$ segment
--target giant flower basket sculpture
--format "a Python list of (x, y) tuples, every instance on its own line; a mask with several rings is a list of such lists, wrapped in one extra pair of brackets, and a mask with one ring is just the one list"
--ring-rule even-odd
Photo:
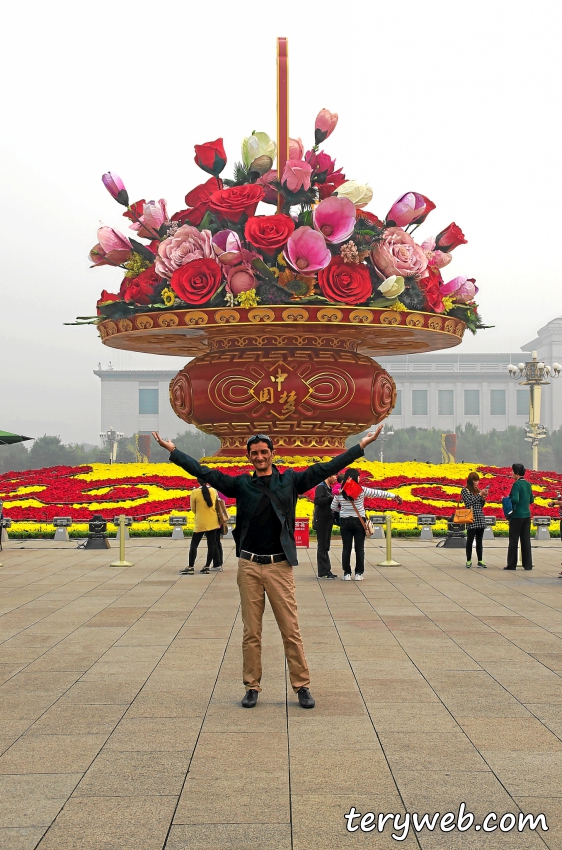
[(374, 195), (369, 186), (348, 179), (322, 146), (335, 129), (338, 116), (322, 109), (315, 120), (315, 144), (306, 152), (300, 139), (290, 140), (288, 158), (281, 173), (274, 168), (276, 145), (265, 133), (257, 132), (242, 141), (242, 158), (231, 180), (220, 178), (227, 161), (222, 139), (195, 146), (195, 161), (210, 177), (185, 195), (186, 208), (170, 215), (165, 200), (131, 202), (122, 180), (112, 172), (102, 176), (104, 186), (123, 207), (135, 239), (105, 225), (98, 230), (98, 242), (89, 255), (94, 266), (113, 265), (124, 273), (118, 293), (101, 292), (95, 319), (103, 344), (116, 348), (195, 358), (171, 381), (171, 405), (181, 419), (221, 438), (223, 456), (240, 456), (249, 432), (271, 433), (281, 455), (326, 455), (343, 448), (347, 437), (385, 419), (395, 404), (395, 383), (373, 358), (382, 355), (424, 352), (458, 345), (467, 327), (474, 332), (483, 326), (474, 301), (477, 290), (473, 279), (457, 276), (445, 283), (442, 272), (452, 260), (452, 251), (467, 241), (456, 223), (418, 244), (412, 235), (436, 206), (426, 197), (413, 191), (400, 196), (383, 220), (365, 209)]

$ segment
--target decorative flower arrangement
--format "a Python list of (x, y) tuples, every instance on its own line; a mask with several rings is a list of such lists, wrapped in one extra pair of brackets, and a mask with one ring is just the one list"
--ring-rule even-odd
[[(484, 327), (474, 299), (478, 291), (474, 279), (458, 276), (446, 282), (442, 273), (452, 260), (452, 251), (467, 241), (456, 223), (418, 244), (412, 236), (436, 206), (425, 195), (408, 191), (394, 203), (383, 221), (365, 208), (374, 196), (370, 186), (348, 179), (330, 155), (320, 148), (336, 128), (338, 116), (323, 108), (315, 120), (315, 144), (306, 152), (301, 139), (290, 139), (289, 158), (280, 177), (274, 166), (277, 146), (265, 132), (255, 132), (242, 142), (242, 161), (236, 164), (232, 180), (220, 178), (227, 162), (222, 139), (195, 146), (195, 162), (210, 177), (185, 195), (186, 208), (169, 215), (165, 199), (132, 202), (121, 178), (110, 171), (101, 178), (113, 198), (124, 207), (134, 238), (105, 225), (98, 229), (98, 242), (89, 254), (94, 266), (113, 265), (125, 271), (118, 293), (103, 291), (97, 305), (97, 317), (82, 319), (93, 323), (142, 311), (228, 306), (250, 307), (299, 301), (306, 304), (359, 305), (399, 310), (419, 310), (451, 315), (466, 322), (472, 332)], [(261, 205), (274, 205), (277, 209), (267, 214)]]
[[(163, 532), (168, 528), (169, 515), (188, 515), (187, 528), (193, 529), (194, 518), (190, 511), (190, 491), (197, 486), (196, 481), (177, 467), (167, 463), (155, 464), (94, 464), (90, 466), (58, 467), (0, 474), (0, 497), (4, 502), (4, 514), (18, 524), (12, 530), (40, 531), (40, 524), (50, 524), (54, 516), (72, 516), (76, 530), (85, 531), (92, 516), (99, 512), (109, 521), (121, 513), (134, 517), (135, 529), (148, 531), (152, 528)], [(402, 530), (416, 528), (418, 514), (434, 513), (440, 520), (438, 528), (446, 528), (446, 519), (451, 517), (469, 471), (475, 468), (491, 487), (485, 510), (486, 515), (495, 516), (500, 529), (507, 527), (501, 507), (501, 497), (508, 493), (512, 483), (511, 469), (462, 464), (433, 465), (419, 462), (381, 463), (363, 459), (355, 464), (361, 471), (361, 484), (397, 491), (404, 500), (399, 510), (392, 510), (393, 526)], [(562, 487), (562, 474), (528, 471), (527, 476), (534, 489), (536, 499), (532, 515), (558, 517), (558, 509), (548, 507), (548, 503)], [(218, 458), (207, 461), (207, 465), (232, 475), (253, 471), (252, 467), (243, 463)], [(312, 517), (314, 492), (310, 491), (297, 501), (297, 517)], [(381, 513), (387, 511), (394, 504), (386, 500), (366, 499), (367, 509)], [(279, 458), (279, 468), (303, 469), (303, 458)], [(235, 511), (235, 500), (227, 498), (230, 513)]]

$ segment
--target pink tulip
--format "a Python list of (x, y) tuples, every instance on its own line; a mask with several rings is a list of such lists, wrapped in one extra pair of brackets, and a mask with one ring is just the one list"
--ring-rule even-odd
[(478, 287), (475, 286), (475, 279), (468, 279), (463, 276), (458, 276), (440, 287), (440, 292), (442, 296), (452, 296), (458, 303), (467, 303), (472, 301), (478, 291)]
[(256, 285), (255, 277), (250, 267), (245, 264), (235, 266), (231, 266), (226, 269), (227, 282), (226, 283), (226, 290), (230, 293), (235, 296), (241, 293), (254, 289)]
[(221, 230), (212, 237), (211, 244), (215, 255), (218, 261), (224, 265), (233, 266), (240, 264), (242, 260), (242, 249), (239, 237), (233, 230)]
[(158, 201), (150, 201), (144, 204), (142, 215), (139, 222), (135, 222), (129, 227), (137, 232), (139, 237), (153, 239), (158, 236), (158, 232), (163, 223), (169, 220), (165, 199), (161, 199)]
[(271, 184), (278, 180), (278, 173), (276, 169), (271, 169), (257, 179), (256, 184), (261, 186), (265, 189), (265, 194), (262, 200), (265, 203), (271, 204), (277, 206), (278, 195), (277, 191)]
[(313, 220), (314, 228), (322, 233), (327, 241), (331, 243), (339, 243), (348, 239), (354, 230), (356, 219), (356, 208), (352, 201), (344, 197), (331, 196), (320, 202), (313, 211)]
[(300, 272), (311, 273), (327, 267), (331, 259), (331, 253), (322, 234), (307, 226), (297, 228), (289, 238), (284, 251), (284, 256), (287, 262), (295, 269)]
[(327, 109), (321, 109), (317, 116), (315, 123), (315, 144), (318, 145), (327, 139), (333, 132), (338, 122), (338, 114), (329, 112)]
[(129, 207), (129, 200), (127, 191), (121, 178), (114, 173), (108, 172), (102, 176), (102, 181), (105, 187), (113, 198), (119, 203), (126, 207)]
[(306, 162), (302, 160), (294, 160), (287, 160), (281, 181), (288, 190), (295, 193), (301, 190), (306, 190), (310, 189), (312, 170), (311, 166)]
[(406, 227), (410, 224), (421, 224), (432, 210), (435, 209), (435, 204), (423, 195), (413, 192), (409, 192), (399, 198), (392, 206), (386, 217), (386, 222), (388, 226)]
[(118, 231), (106, 226), (102, 226), (97, 232), (99, 242), (90, 252), (90, 259), (95, 266), (102, 265), (120, 265), (128, 260), (133, 250), (129, 239)]
[(304, 146), (300, 138), (296, 139), (289, 138), (289, 160), (302, 160), (304, 153)]

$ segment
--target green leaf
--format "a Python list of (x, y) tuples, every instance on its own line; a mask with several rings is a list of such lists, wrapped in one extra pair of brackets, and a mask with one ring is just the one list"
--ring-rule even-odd
[(275, 276), (262, 260), (259, 258), (255, 258), (252, 262), (252, 266), (258, 273), (262, 277), (266, 280), (271, 283), (276, 284), (276, 280)]
[(384, 308), (393, 305), (398, 301), (398, 297), (388, 298), (382, 296), (377, 298), (373, 299), (368, 302), (368, 306), (380, 308)]

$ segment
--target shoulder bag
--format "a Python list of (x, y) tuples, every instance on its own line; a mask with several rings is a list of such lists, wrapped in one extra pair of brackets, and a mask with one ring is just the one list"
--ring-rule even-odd
[(223, 536), (227, 534), (228, 530), (228, 525), (229, 517), (224, 500), (220, 498), (217, 493), (215, 504), (215, 509), (216, 511), (220, 529), (220, 531)]
[(473, 523), (474, 519), (473, 512), (472, 508), (464, 507), (460, 507), (461, 497), (462, 499), (462, 492), (459, 496), (459, 498), (455, 512), (453, 518), (453, 523), (462, 525), (463, 524), (469, 524)]

